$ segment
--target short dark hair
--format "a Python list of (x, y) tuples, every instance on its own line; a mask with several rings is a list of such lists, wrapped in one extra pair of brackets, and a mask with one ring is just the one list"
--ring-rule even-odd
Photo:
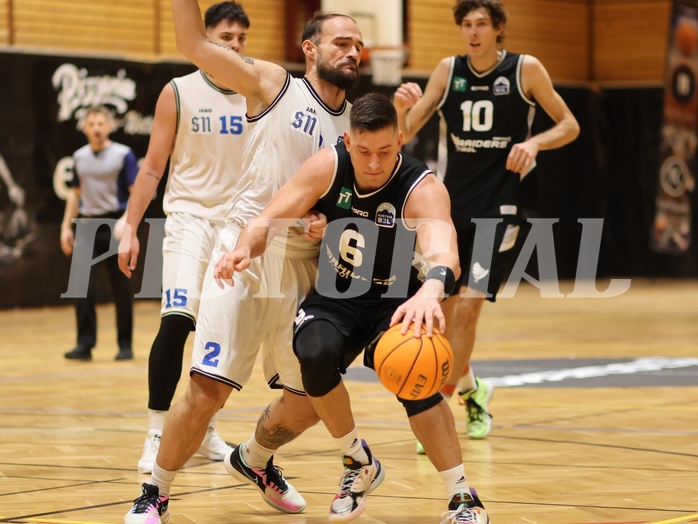
[(97, 105), (93, 106), (87, 107), (84, 118), (87, 119), (90, 115), (95, 114), (99, 114), (103, 116), (107, 121), (111, 121), (112, 116), (108, 109), (103, 105)]
[(306, 40), (309, 40), (317, 45), (320, 39), (325, 21), (333, 18), (340, 17), (346, 18), (356, 23), (356, 21), (350, 16), (334, 12), (317, 11), (307, 23), (304, 29), (301, 39), (301, 43)]
[(216, 27), (221, 21), (226, 20), (232, 22), (237, 22), (246, 28), (250, 28), (250, 21), (241, 4), (232, 0), (228, 0), (211, 5), (206, 11), (204, 19), (206, 29)]
[[(490, 16), (494, 27), (505, 26), (507, 20), (507, 16), (503, 4), (501, 0), (457, 0), (456, 4), (453, 9), (454, 16), (456, 24), (460, 26), (464, 17), (472, 11), (479, 8), (485, 8)], [(497, 42), (500, 43), (504, 41), (504, 31), (497, 37)]]
[(372, 92), (364, 95), (357, 99), (353, 104), (350, 114), (350, 128), (360, 131), (376, 131), (388, 127), (398, 128), (398, 119), (396, 110), (392, 102), (384, 95), (380, 93)]

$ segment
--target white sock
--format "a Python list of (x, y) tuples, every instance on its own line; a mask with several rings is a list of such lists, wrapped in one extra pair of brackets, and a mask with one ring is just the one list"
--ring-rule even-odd
[(162, 435), (163, 428), (168, 411), (163, 411), (149, 410), (149, 431), (158, 432), (156, 433)]
[(453, 496), (461, 492), (469, 493), (469, 488), (465, 474), (464, 465), (461, 463), (460, 465), (445, 471), (438, 472), (444, 483), (448, 493), (449, 502)]
[(335, 440), (342, 454), (342, 455), (349, 456), (362, 464), (367, 464), (369, 461), (368, 456), (362, 445), (362, 442), (358, 435), (359, 434), (355, 426), (350, 432), (342, 437), (335, 438)]
[(159, 490), (159, 495), (169, 496), (171, 487), (178, 472), (165, 470), (158, 466), (157, 461), (154, 465), (151, 476), (151, 480), (150, 484), (157, 486)]
[(461, 378), (458, 383), (459, 391), (461, 392), (473, 390), (477, 388), (477, 385), (472, 367), (470, 367), (468, 373)]
[(241, 454), (242, 458), (248, 466), (258, 468), (265, 468), (269, 460), (274, 455), (274, 450), (269, 449), (262, 446), (257, 442), (253, 434), (250, 438), (241, 448)]

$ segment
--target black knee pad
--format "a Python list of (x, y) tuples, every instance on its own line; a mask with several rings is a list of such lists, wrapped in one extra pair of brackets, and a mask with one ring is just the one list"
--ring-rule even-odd
[(337, 386), (341, 381), (340, 371), (342, 350), (346, 339), (331, 322), (322, 320), (315, 320), (306, 324), (295, 334), (293, 344), (294, 352), (298, 358), (300, 363), (304, 389), (309, 396), (314, 397), (324, 396)]
[(435, 406), (440, 402), (444, 400), (442, 394), (437, 392), (436, 394), (425, 399), (417, 400), (406, 400), (398, 398), (398, 399), (403, 405), (409, 417), (419, 414)]

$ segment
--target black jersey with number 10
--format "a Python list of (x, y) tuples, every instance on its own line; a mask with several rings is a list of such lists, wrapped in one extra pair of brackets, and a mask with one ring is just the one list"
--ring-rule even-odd
[(529, 135), (535, 109), (535, 102), (527, 98), (523, 92), (521, 82), (521, 71), (524, 55), (501, 51), (500, 58), (495, 66), (484, 72), (478, 72), (473, 69), (466, 55), (452, 57), (448, 81), (444, 96), (438, 107), (441, 118), (441, 143), (446, 142), (447, 158), (444, 180), (452, 201), (452, 214), (456, 227), (462, 227), (470, 222), (470, 218), (521, 216), (518, 207), (520, 175), (506, 169), (507, 156), (513, 145), (525, 141)]

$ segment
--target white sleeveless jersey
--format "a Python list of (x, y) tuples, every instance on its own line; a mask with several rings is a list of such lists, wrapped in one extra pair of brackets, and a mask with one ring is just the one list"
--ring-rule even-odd
[(177, 109), (177, 133), (173, 150), (170, 157), (169, 177), (163, 200), (163, 208), (166, 214), (177, 212), (186, 213), (209, 220), (222, 222), (235, 194), (235, 188), (240, 178), (248, 134), (248, 125), (245, 118), (246, 106), (244, 97), (236, 92), (222, 89), (214, 85), (201, 70), (173, 80), (171, 82), (175, 92)]
[[(251, 219), (258, 216), (275, 193), (296, 171), (306, 160), (321, 148), (337, 143), (349, 127), (349, 115), (351, 104), (345, 101), (336, 111), (326, 105), (305, 78), (294, 78), (289, 74), (282, 90), (269, 107), (259, 115), (249, 118), (249, 136), (244, 161), (243, 176), (237, 189), (237, 195), (226, 220), (243, 226)], [(289, 245), (300, 247), (309, 244), (304, 241), (297, 243), (293, 237), (289, 237)]]

